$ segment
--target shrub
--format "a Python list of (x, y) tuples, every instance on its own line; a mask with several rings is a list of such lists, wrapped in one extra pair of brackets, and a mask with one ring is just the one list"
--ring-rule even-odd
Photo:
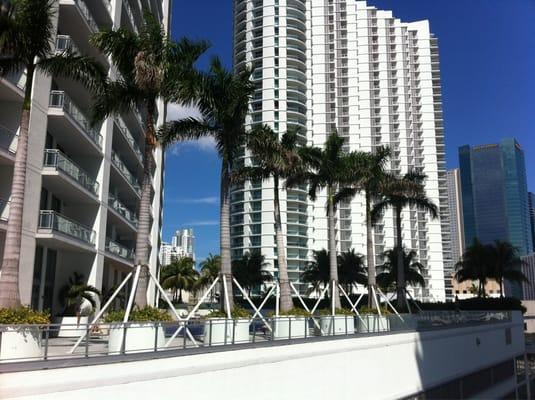
[[(251, 315), (248, 311), (241, 307), (234, 307), (233, 311), (231, 312), (231, 316), (233, 319), (244, 318), (249, 318), (252, 316)], [(225, 318), (227, 317), (227, 313), (221, 310), (216, 310), (207, 314), (206, 318)]]
[[(307, 317), (311, 316), (310, 312), (309, 312), (304, 309), (295, 307), (285, 312), (279, 312), (279, 316), (292, 316), (303, 317)], [(269, 317), (275, 317), (275, 312), (274, 314), (273, 312), (268, 314)]]
[(12, 325), (21, 324), (28, 324), (45, 325), (50, 323), (50, 314), (47, 312), (35, 311), (28, 307), (21, 307), (16, 309), (10, 308), (0, 308), (0, 324)]
[[(335, 315), (353, 315), (353, 311), (351, 309), (343, 308), (336, 308), (335, 311)], [(331, 308), (324, 308), (318, 311), (321, 316), (330, 316), (332, 313)]]
[[(359, 309), (359, 313), (362, 314), (366, 315), (367, 314), (378, 314), (378, 312), (377, 308), (373, 307), (370, 307), (364, 306)], [(389, 315), (390, 313), (391, 312), (387, 309), (382, 307), (380, 307), (381, 315)]]
[[(132, 310), (129, 316), (129, 321), (136, 322), (163, 322), (172, 321), (172, 319), (166, 311), (153, 307), (147, 306), (141, 309), (137, 308)], [(125, 310), (119, 310), (117, 311), (111, 311), (104, 317), (104, 321), (108, 323), (115, 322), (122, 322), (125, 314)]]

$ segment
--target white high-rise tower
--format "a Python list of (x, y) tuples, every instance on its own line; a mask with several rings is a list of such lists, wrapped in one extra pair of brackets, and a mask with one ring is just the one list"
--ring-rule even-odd
[[(336, 0), (236, 0), (234, 14), (234, 66), (237, 71), (248, 65), (254, 68), (254, 78), (257, 90), (252, 100), (248, 125), (265, 123), (281, 134), (292, 126), (301, 128), (303, 142), (317, 146), (323, 145), (329, 133), (336, 129), (346, 141), (345, 150), (372, 151), (380, 145), (391, 146), (392, 154), (389, 170), (401, 174), (413, 169), (427, 174), (426, 194), (439, 206), (441, 218), (433, 221), (426, 213), (410, 208), (404, 209), (402, 224), (404, 245), (417, 251), (420, 261), (425, 267), (426, 289), (414, 289), (415, 296), (427, 300), (445, 300), (444, 264), (450, 262), (450, 244), (439, 65), (437, 41), (430, 32), (428, 21), (405, 23), (394, 17), (390, 11), (380, 11), (362, 1)], [(244, 251), (260, 249), (276, 274), (276, 253), (273, 223), (273, 185), (269, 182), (248, 182), (232, 191), (231, 223), (233, 256), (237, 257)], [(327, 223), (325, 213), (325, 193), (321, 193), (316, 202), (309, 201), (305, 187), (280, 193), (290, 279), (299, 283), (299, 276), (314, 250), (327, 248)], [(340, 205), (337, 214), (337, 240), (339, 252), (351, 249), (366, 255), (366, 236), (363, 196), (358, 196), (350, 203)], [(395, 235), (393, 217), (390, 211), (374, 229), (375, 263), (382, 264), (382, 252), (393, 247)], [(246, 164), (251, 161), (244, 154)]]

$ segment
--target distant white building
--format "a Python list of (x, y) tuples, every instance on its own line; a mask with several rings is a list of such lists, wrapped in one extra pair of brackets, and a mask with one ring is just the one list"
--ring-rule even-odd
[(192, 228), (187, 229), (177, 230), (172, 238), (171, 244), (167, 243), (162, 243), (160, 249), (160, 261), (162, 265), (169, 265), (174, 259), (178, 259), (184, 257), (190, 257), (195, 261), (194, 243), (195, 239)]

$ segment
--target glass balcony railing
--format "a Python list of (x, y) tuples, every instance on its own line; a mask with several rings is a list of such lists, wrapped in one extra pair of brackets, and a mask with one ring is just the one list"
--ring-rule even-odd
[(52, 90), (50, 94), (49, 108), (59, 108), (71, 116), (82, 129), (86, 132), (93, 142), (97, 144), (100, 149), (102, 146), (102, 137), (95, 128), (92, 127), (87, 118), (71, 100), (64, 91)]
[(126, 126), (122, 118), (119, 117), (114, 120), (123, 136), (129, 144), (138, 157), (140, 161), (143, 161), (143, 155), (137, 143)]
[(9, 206), (10, 202), (6, 200), (0, 198), (0, 220), (2, 221), (6, 221), (8, 220), (9, 212)]
[(135, 226), (137, 227), (138, 223), (138, 219), (137, 215), (123, 204), (120, 200), (110, 193), (109, 196), (109, 205), (117, 212), (125, 218)]
[(67, 235), (73, 238), (92, 245), (95, 246), (95, 231), (52, 210), (41, 210), (39, 215), (38, 228), (41, 229), (47, 229)]
[(51, 167), (64, 172), (93, 194), (98, 196), (99, 183), (80, 167), (77, 165), (64, 154), (56, 149), (45, 149), (44, 160), (44, 167)]
[(112, 151), (112, 162), (115, 166), (120, 172), (123, 176), (134, 188), (139, 195), (141, 191), (140, 185), (138, 181), (135, 177), (129, 170), (121, 159), (116, 152)]
[(81, 53), (70, 36), (68, 35), (58, 35), (56, 38), (56, 53), (59, 54), (66, 52), (69, 52), (75, 54), (81, 54)]
[(0, 148), (5, 150), (13, 154), (16, 152), (18, 141), (17, 134), (6, 127), (0, 124)]
[[(93, 32), (97, 32), (99, 30), (98, 25), (91, 14), (87, 6), (83, 0), (76, 0), (74, 1), (78, 9), (86, 21)], [(129, 2), (125, 2), (123, 3), (127, 3)]]
[(107, 251), (122, 258), (129, 260), (133, 260), (134, 258), (134, 254), (135, 254), (134, 250), (126, 247), (116, 242), (115, 242), (109, 238), (106, 238), (106, 251)]

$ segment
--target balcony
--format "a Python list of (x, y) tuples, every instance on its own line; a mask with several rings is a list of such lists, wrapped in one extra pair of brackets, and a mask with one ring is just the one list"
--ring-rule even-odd
[[(49, 130), (53, 131), (57, 139), (61, 141), (70, 143), (80, 151), (101, 155), (102, 142), (102, 138), (97, 129), (91, 126), (88, 119), (85, 115), (68, 96), (64, 91), (58, 90), (54, 90), (50, 92), (49, 109), (48, 113), (49, 117)], [(80, 132), (80, 135), (73, 134), (73, 130)]]
[(125, 164), (116, 152), (112, 150), (112, 155), (111, 160), (113, 165), (131, 189), (137, 197), (140, 197), (141, 192), (141, 188), (139, 183), (137, 179), (131, 171), (127, 168)]
[(38, 226), (38, 230), (36, 238), (43, 244), (54, 248), (78, 252), (86, 250), (94, 252), (96, 233), (92, 229), (57, 212), (52, 210), (41, 210), (39, 215)]
[(135, 212), (132, 211), (127, 207), (114, 195), (111, 192), (109, 195), (108, 203), (111, 208), (113, 214), (116, 214), (117, 217), (129, 226), (132, 230), (136, 231), (138, 224), (138, 218)]
[(5, 101), (11, 101), (20, 102), (23, 100), (26, 83), (26, 71), (22, 71), (18, 72), (10, 73), (4, 77), (0, 77), (0, 81), (1, 85), (5, 87), (5, 89), (0, 90), (0, 100)]
[(56, 149), (45, 149), (44, 157), (43, 182), (44, 186), (56, 193), (61, 193), (64, 200), (85, 203), (98, 201), (99, 183), (91, 175), (60, 151)]
[(125, 263), (130, 266), (133, 266), (133, 263), (135, 254), (134, 250), (118, 243), (109, 238), (106, 238), (106, 245), (105, 249), (109, 256), (118, 261), (122, 263)]
[(0, 124), (0, 165), (10, 165), (14, 162), (18, 141), (18, 134), (6, 127)]
[(5, 230), (7, 227), (7, 223), (9, 215), (9, 209), (10, 201), (3, 199), (0, 198), (0, 230)]
[(73, 53), (78, 55), (81, 54), (81, 53), (72, 39), (69, 35), (57, 35), (56, 40), (56, 54), (61, 54), (65, 52), (68, 52)]
[(121, 134), (121, 138), (124, 139), (125, 144), (128, 149), (135, 157), (136, 161), (140, 163), (141, 167), (143, 164), (143, 154), (139, 146), (136, 141), (133, 137), (123, 120), (118, 116), (114, 121), (118, 129)]

